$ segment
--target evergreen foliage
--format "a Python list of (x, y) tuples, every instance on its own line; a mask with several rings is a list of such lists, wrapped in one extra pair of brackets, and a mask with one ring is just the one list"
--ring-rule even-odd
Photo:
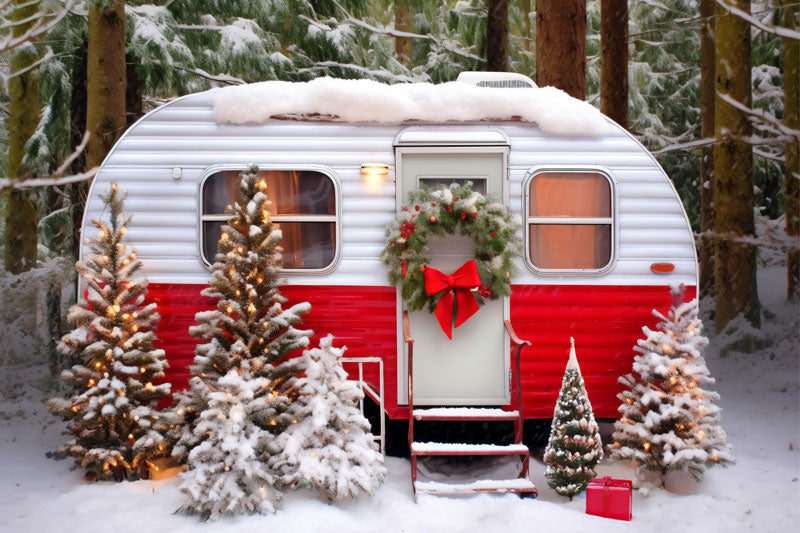
[(69, 399), (55, 398), (47, 402), (51, 411), (69, 421), (69, 430), (74, 438), (62, 447), (63, 451), (75, 457), (83, 467), (95, 469), (101, 477), (108, 477), (113, 473), (118, 479), (133, 472), (144, 459), (165, 455), (167, 451), (163, 434), (165, 421), (153, 405), (170, 392), (170, 383), (155, 385), (153, 381), (164, 376), (164, 369), (168, 367), (163, 350), (153, 348), (156, 324), (160, 318), (153, 303), (144, 305), (148, 282), (143, 278), (134, 276), (142, 266), (134, 250), (128, 249), (122, 241), (131, 219), (123, 213), (123, 196), (114, 182), (109, 191), (101, 197), (110, 211), (110, 223), (92, 220), (100, 233), (90, 243), (91, 254), (86, 260), (78, 262), (76, 267), (86, 284), (88, 297), (71, 308), (68, 319), (78, 326), (62, 339), (58, 349), (70, 358), (72, 366), (61, 374), (62, 379), (72, 387), (73, 395)]
[[(311, 306), (305, 301), (285, 310), (281, 307), (286, 300), (279, 292), (278, 272), (281, 265), (280, 231), (271, 220), (266, 180), (259, 175), (258, 167), (253, 166), (240, 174), (236, 184), (236, 203), (226, 208), (228, 223), (223, 226), (209, 287), (201, 293), (217, 300), (216, 309), (196, 313), (198, 325), (190, 327), (190, 333), (203, 341), (197, 348), (189, 390), (180, 394), (176, 414), (184, 419), (184, 427), (173, 435), (178, 440), (174, 455), (187, 454), (190, 470), (181, 487), (190, 500), (182, 509), (209, 518), (216, 518), (223, 514), (272, 511), (280, 493), (272, 489), (274, 480), (262, 464), (268, 461), (267, 444), (298, 419), (293, 402), (298, 394), (297, 375), (305, 370), (305, 358), (285, 358), (290, 351), (308, 346), (311, 331), (294, 329)], [(253, 450), (233, 451), (214, 445), (224, 434), (244, 436)], [(207, 498), (206, 494), (215, 487), (230, 487), (235, 482), (242, 491), (227, 490), (217, 498)], [(220, 463), (231, 470), (219, 470)], [(237, 420), (241, 414), (247, 421)]]
[(547, 466), (545, 472), (550, 487), (560, 494), (571, 498), (585, 490), (590, 480), (596, 476), (595, 468), (603, 458), (603, 450), (598, 426), (595, 420), (583, 379), (578, 364), (574, 346), (574, 339), (571, 339), (570, 357), (565, 371), (559, 396), (555, 407), (550, 436), (544, 455), (544, 461)]
[(320, 340), (319, 347), (304, 352), (306, 375), (298, 384), (299, 395), (294, 402), (293, 411), (303, 421), (289, 428), (269, 445), (273, 453), (269, 464), (282, 475), (280, 482), (284, 487), (300, 487), (311, 486), (331, 501), (355, 497), (361, 492), (373, 494), (388, 475), (381, 455), (370, 431), (370, 425), (359, 410), (359, 402), (363, 400), (363, 394), (356, 383), (349, 381), (340, 361), (345, 349), (333, 347), (333, 337), (329, 335)]
[(683, 303), (684, 287), (673, 287), (673, 303), (667, 317), (654, 310), (653, 314), (661, 320), (655, 331), (643, 326), (644, 337), (634, 349), (639, 354), (634, 358), (633, 373), (618, 379), (626, 387), (618, 396), (622, 403), (618, 409), (621, 415), (614, 427), (614, 443), (610, 448), (611, 458), (634, 461), (640, 466), (636, 474), (644, 480), (646, 470), (665, 476), (670, 471), (685, 469), (699, 480), (707, 467), (730, 464), (733, 460), (725, 433), (720, 424), (720, 408), (712, 403), (720, 398), (718, 394), (703, 387), (714, 382), (705, 363), (702, 352), (709, 340), (701, 334), (703, 324), (697, 316), (698, 308), (696, 300)]

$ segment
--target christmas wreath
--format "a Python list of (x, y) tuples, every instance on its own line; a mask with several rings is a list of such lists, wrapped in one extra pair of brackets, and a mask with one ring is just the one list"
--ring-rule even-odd
[[(513, 271), (513, 259), (520, 254), (521, 240), (518, 234), (519, 226), (510, 209), (501, 203), (472, 190), (472, 182), (433, 189), (423, 187), (409, 193), (409, 205), (404, 207), (386, 227), (386, 244), (379, 257), (389, 267), (389, 280), (392, 285), (401, 287), (402, 297), (411, 311), (426, 308), (435, 314), (445, 332), (450, 338), (454, 310), (456, 328), (470, 317), (486, 299), (496, 299), (510, 294), (510, 278)], [(453, 273), (442, 273), (427, 266), (430, 261), (428, 245), (431, 238), (455, 235), (457, 227), (462, 235), (472, 237), (475, 243), (475, 259), (467, 262)]]

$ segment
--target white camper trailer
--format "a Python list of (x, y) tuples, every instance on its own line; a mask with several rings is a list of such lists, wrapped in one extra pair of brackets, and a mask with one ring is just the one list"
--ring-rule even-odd
[[(409, 363), (403, 328), (404, 304), (378, 256), (385, 243), (385, 227), (407, 201), (408, 192), (422, 185), (472, 181), (476, 190), (494, 196), (518, 214), (525, 246), (511, 280), (512, 295), (489, 303), (448, 341), (426, 310), (409, 313), (408, 325), (413, 339), (413, 396), (415, 405), (519, 408), (526, 418), (551, 418), (571, 337), (575, 339), (587, 388), (597, 417), (616, 417), (618, 376), (630, 371), (634, 346), (643, 325), (654, 325), (651, 309), (669, 307), (671, 284), (685, 283), (687, 299), (695, 296), (698, 267), (690, 224), (673, 184), (650, 153), (631, 135), (590, 106), (551, 88), (537, 88), (525, 77), (509, 74), (470, 73), (459, 82), (386, 86), (375, 82), (322, 79), (300, 84), (273, 82), (219, 89), (179, 98), (149, 113), (128, 130), (109, 153), (93, 183), (84, 219), (86, 237), (95, 231), (89, 221), (101, 215), (100, 195), (113, 180), (128, 192), (127, 209), (133, 217), (126, 240), (136, 248), (162, 318), (157, 335), (168, 357), (174, 390), (185, 386), (196, 340), (187, 333), (196, 312), (214, 305), (198, 294), (207, 283), (226, 204), (232, 202), (232, 180), (241, 169), (256, 163), (268, 181), (274, 221), (282, 227), (286, 283), (281, 292), (292, 302), (307, 300), (313, 305), (303, 324), (321, 337), (331, 332), (352, 357), (379, 358), (382, 364), (364, 368), (364, 379), (374, 385), (373, 395), (384, 382), (382, 403), (389, 418), (408, 418)], [(443, 268), (469, 255), (469, 244), (455, 238), (439, 247)], [(512, 381), (514, 334), (534, 342), (522, 350), (518, 404)]]

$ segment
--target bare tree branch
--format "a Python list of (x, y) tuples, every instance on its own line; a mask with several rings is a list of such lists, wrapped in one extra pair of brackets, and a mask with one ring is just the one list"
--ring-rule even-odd
[(796, 40), (800, 40), (800, 32), (781, 26), (770, 26), (763, 23), (754, 17), (749, 13), (729, 4), (726, 0), (716, 0), (717, 4), (730, 13), (763, 31), (782, 37)]
[(750, 108), (730, 97), (729, 95), (723, 94), (717, 91), (717, 96), (730, 105), (740, 111), (758, 120), (774, 129), (776, 132), (789, 137), (794, 137), (796, 141), (800, 141), (800, 130), (793, 129), (786, 126), (778, 119), (773, 115), (763, 110)]
[(28, 19), (35, 20), (34, 24), (26, 31), (21, 35), (15, 37), (12, 31), (0, 38), (0, 54), (18, 47), (46, 33), (58, 24), (69, 12), (73, 5), (78, 0), (66, 0), (64, 5), (59, 12), (51, 12), (41, 13)]

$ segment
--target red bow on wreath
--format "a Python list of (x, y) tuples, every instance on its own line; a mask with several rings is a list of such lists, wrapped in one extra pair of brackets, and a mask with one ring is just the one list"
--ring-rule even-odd
[(456, 307), (455, 327), (459, 326), (479, 310), (479, 306), (475, 298), (471, 293), (472, 288), (480, 286), (481, 283), (475, 259), (466, 262), (451, 275), (446, 275), (435, 269), (427, 267), (424, 272), (425, 290), (429, 297), (440, 292), (445, 291), (438, 302), (435, 313), (440, 325), (448, 337), (452, 341), (452, 321), (454, 303)]

